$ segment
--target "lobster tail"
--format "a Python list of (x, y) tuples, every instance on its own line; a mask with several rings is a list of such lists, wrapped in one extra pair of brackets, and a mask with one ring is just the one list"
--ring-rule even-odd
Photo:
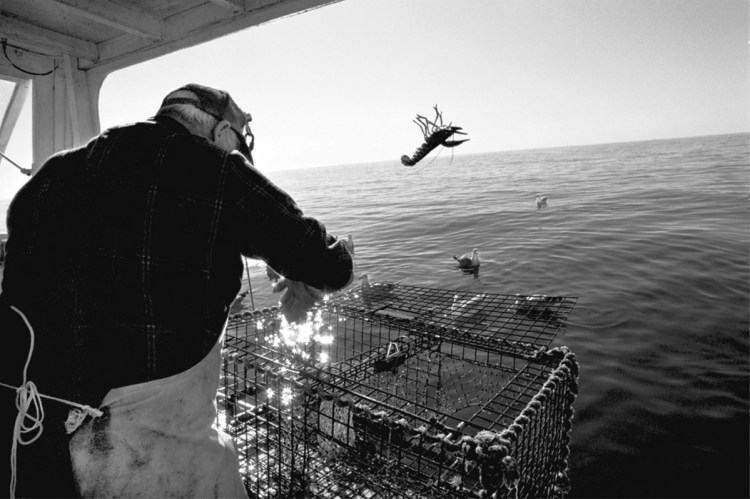
[(442, 145), (446, 139), (452, 135), (455, 132), (449, 128), (443, 128), (434, 131), (433, 133), (428, 136), (424, 143), (419, 146), (419, 147), (410, 158), (405, 155), (400, 159), (405, 166), (413, 166), (417, 163), (438, 146)]
[(402, 155), (401, 157), (401, 161), (404, 166), (413, 166), (418, 162), (412, 159), (408, 156), (406, 155)]
[(404, 155), (400, 158), (403, 165), (408, 166), (413, 166), (426, 156), (426, 155), (436, 147), (437, 147), (437, 144), (433, 144), (429, 140), (420, 146), (414, 153), (411, 157)]

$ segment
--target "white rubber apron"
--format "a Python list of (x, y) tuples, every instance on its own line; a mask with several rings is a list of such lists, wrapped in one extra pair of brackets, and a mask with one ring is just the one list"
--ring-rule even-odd
[(231, 437), (212, 426), (216, 418), (216, 395), (220, 377), (222, 335), (213, 350), (198, 364), (186, 371), (167, 378), (110, 390), (104, 398), (101, 409), (108, 408), (108, 416), (89, 420), (76, 431), (69, 444), (75, 478), (82, 497), (248, 497), (239, 473), (239, 465)]

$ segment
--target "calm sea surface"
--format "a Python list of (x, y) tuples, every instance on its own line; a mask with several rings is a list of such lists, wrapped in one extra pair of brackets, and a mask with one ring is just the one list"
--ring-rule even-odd
[[(565, 331), (556, 342), (570, 346), (580, 360), (580, 394), (575, 405), (571, 463), (572, 497), (749, 497), (749, 464), (750, 134), (496, 153), (453, 157), (445, 150), (434, 161), (430, 156), (410, 170), (395, 161), (274, 173), (271, 177), (297, 200), (303, 211), (324, 221), (331, 232), (355, 236), (357, 273), (369, 273), (372, 279), (424, 286), (481, 292), (565, 295), (580, 297)], [(478, 278), (458, 272), (451, 256), (479, 248), (482, 262)], [(256, 301), (272, 300), (260, 272), (252, 284)], [(537, 209), (535, 195), (549, 193), (547, 208)]]
[[(368, 273), (373, 280), (468, 291), (578, 296), (579, 301), (556, 344), (568, 345), (580, 360), (580, 394), (575, 404), (571, 462), (572, 497), (747, 497), (750, 493), (749, 372), (750, 238), (750, 134), (743, 134), (631, 143), (506, 152), (451, 157), (449, 151), (431, 155), (412, 169), (394, 161), (270, 173), (271, 177), (295, 198), (306, 214), (320, 218), (332, 233), (355, 236), (357, 273)], [(253, 303), (258, 308), (274, 304), (261, 267), (252, 266)], [(483, 261), (477, 277), (459, 272), (451, 256), (477, 248)], [(535, 200), (536, 193), (549, 193), (548, 205), (538, 210)]]

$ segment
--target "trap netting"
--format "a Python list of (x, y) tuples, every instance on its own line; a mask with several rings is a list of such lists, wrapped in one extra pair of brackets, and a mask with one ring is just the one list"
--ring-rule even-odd
[(219, 426), (235, 437), (243, 476), (249, 492), (259, 497), (310, 497), (333, 498), (415, 497), (560, 496), (568, 492), (567, 463), (574, 400), (577, 392), (578, 364), (566, 347), (547, 349), (575, 304), (576, 298), (479, 294), (379, 283), (343, 294), (319, 307), (305, 324), (289, 327), (272, 308), (231, 318), (225, 345), (223, 381), (218, 396)]

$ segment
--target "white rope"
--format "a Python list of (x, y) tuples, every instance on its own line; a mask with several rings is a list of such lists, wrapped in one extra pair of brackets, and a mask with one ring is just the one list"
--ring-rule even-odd
[(23, 382), (19, 388), (0, 382), (0, 386), (16, 390), (16, 406), (18, 413), (15, 421), (10, 459), (11, 463), (10, 498), (15, 498), (15, 491), (17, 476), (17, 444), (28, 445), (39, 439), (43, 431), (44, 410), (41, 399), (42, 397), (67, 404), (76, 408), (71, 410), (65, 425), (68, 435), (80, 426), (87, 415), (94, 417), (100, 417), (104, 412), (89, 406), (50, 396), (39, 393), (33, 381), (27, 381), (27, 372), (33, 352), (35, 339), (33, 328), (24, 314), (17, 307), (9, 306), (12, 310), (19, 314), (27, 327), (30, 335), (30, 345), (23, 371)]

